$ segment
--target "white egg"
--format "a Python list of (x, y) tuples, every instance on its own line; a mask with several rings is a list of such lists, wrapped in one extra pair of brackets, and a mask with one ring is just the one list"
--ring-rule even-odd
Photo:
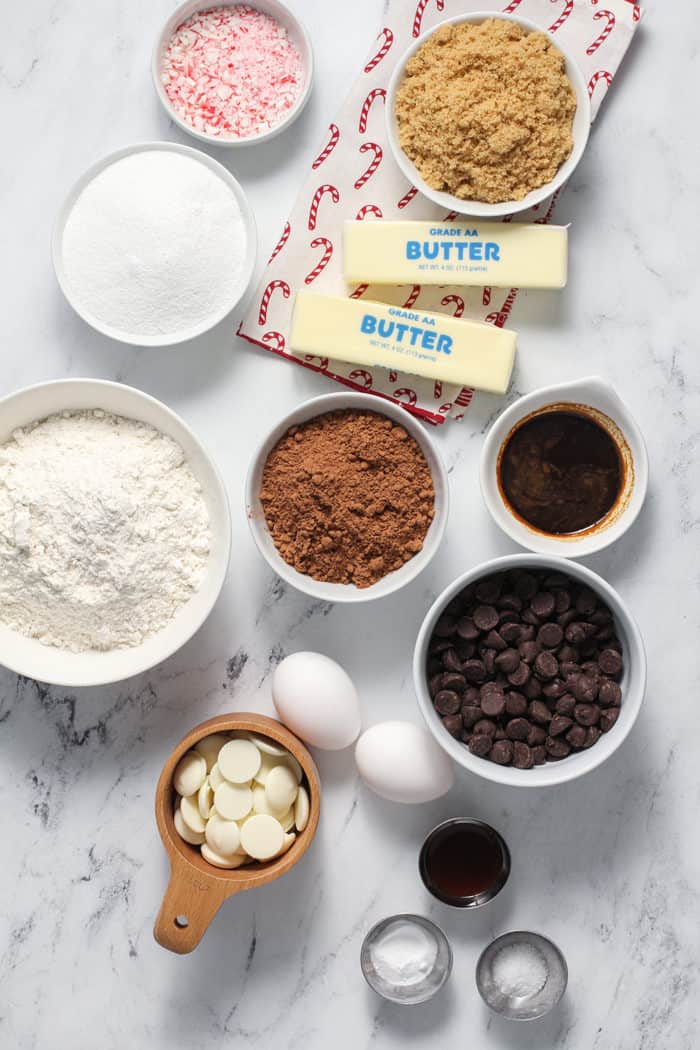
[(450, 789), (454, 781), (454, 768), (452, 762), (426, 729), (407, 722), (389, 721), (372, 726), (364, 732), (357, 742), (355, 755), (358, 771), (369, 788), (379, 795), (392, 801), (411, 804), (427, 802), (443, 795)]
[(361, 728), (359, 699), (353, 682), (341, 666), (324, 655), (312, 652), (297, 652), (284, 659), (275, 670), (272, 680), (272, 694), (275, 707), (280, 718), (295, 734), (310, 744), (324, 750), (338, 750), (348, 747), (356, 740)]

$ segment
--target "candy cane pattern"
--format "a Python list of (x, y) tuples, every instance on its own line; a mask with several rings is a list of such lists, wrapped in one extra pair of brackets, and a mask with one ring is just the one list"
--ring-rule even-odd
[(389, 370), (388, 376), (389, 382), (393, 383), (398, 380), (398, 372), (394, 370)]
[(282, 333), (275, 331), (268, 331), (263, 334), (262, 340), (266, 343), (278, 350), (283, 350), (285, 347), (285, 339)]
[(553, 195), (550, 201), (547, 211), (544, 216), (538, 217), (535, 221), (536, 224), (547, 224), (552, 216), (560, 191), (564, 187), (560, 187)]
[(482, 305), (487, 306), (490, 304), (492, 291), (490, 287), (484, 287), (482, 294)]
[(438, 410), (440, 414), (447, 415), (452, 408), (453, 407), (451, 401), (440, 406)]
[(458, 218), (458, 213), (454, 211), (449, 211), (444, 217), (443, 221), (453, 221)]
[(261, 326), (265, 324), (267, 319), (267, 314), (271, 297), (276, 289), (281, 289), (284, 299), (289, 299), (291, 293), (289, 285), (284, 280), (272, 280), (266, 287), (261, 298), (258, 316), (258, 324)]
[(320, 274), (324, 270), (331, 258), (333, 253), (333, 245), (330, 240), (324, 237), (317, 237), (312, 240), (310, 244), (312, 248), (324, 247), (323, 255), (317, 265), (304, 277), (304, 284), (311, 284)]
[(316, 227), (318, 212), (320, 202), (324, 195), (329, 194), (334, 204), (338, 204), (340, 198), (340, 194), (336, 187), (330, 184), (322, 184), (315, 192), (311, 202), (308, 219), (308, 229), (313, 231)]
[(387, 27), (383, 27), (379, 34), (378, 39), (383, 38), (383, 42), (377, 52), (366, 64), (363, 71), (365, 73), (369, 73), (379, 64), (389, 51), (394, 41), (394, 33)]
[(375, 99), (380, 98), (384, 101), (386, 100), (386, 89), (377, 87), (371, 90), (368, 94), (362, 106), (359, 120), (358, 129), (361, 134), (366, 133), (369, 114), (370, 110)]
[(382, 209), (378, 206), (374, 204), (367, 204), (360, 208), (356, 215), (355, 220), (360, 221), (364, 219), (368, 215), (373, 215), (377, 218), (382, 218), (383, 214)]
[(592, 97), (595, 88), (598, 82), (602, 81), (603, 79), (608, 87), (612, 81), (612, 75), (608, 72), (604, 70), (600, 70), (595, 72), (588, 82), (588, 89), (589, 97)]
[(454, 303), (455, 307), (453, 314), (454, 318), (459, 318), (463, 316), (465, 307), (464, 301), (459, 295), (451, 294), (441, 298), (441, 305), (448, 306)]
[(364, 142), (359, 147), (359, 152), (364, 153), (370, 151), (373, 153), (373, 157), (369, 165), (362, 174), (358, 177), (354, 183), (354, 189), (359, 189), (366, 184), (379, 167), (382, 161), (383, 155), (383, 150), (381, 146), (374, 142)]
[(337, 145), (340, 139), (340, 130), (336, 124), (332, 123), (329, 125), (330, 137), (328, 143), (312, 163), (312, 169), (315, 170), (329, 157)]
[(616, 19), (614, 13), (608, 10), (599, 10), (593, 16), (594, 20), (607, 19), (606, 25), (601, 33), (586, 50), (586, 55), (591, 55), (595, 53), (611, 33), (615, 25)]
[(515, 11), (522, 1), (523, 0), (511, 0), (507, 7), (503, 9), (504, 13), (511, 13)]
[(417, 396), (415, 391), (409, 388), (399, 388), (393, 392), (393, 396), (399, 400), (406, 398), (405, 399), (405, 404), (412, 406), (416, 405), (417, 401)]
[(354, 299), (358, 299), (362, 297), (368, 289), (370, 285), (366, 284), (360, 284), (350, 293), (349, 298)]
[(633, 5), (633, 21), (639, 21), (641, 14), (641, 10), (638, 3), (638, 0), (626, 0), (626, 2)]
[(469, 388), (463, 388), (455, 399), (455, 404), (461, 407), (467, 407), (471, 402), (473, 395), (473, 390)]
[(417, 300), (420, 294), (421, 290), (421, 285), (413, 285), (411, 291), (406, 300), (402, 305), (403, 308), (409, 308), (413, 306)]
[(368, 371), (361, 369), (357, 369), (350, 372), (349, 377), (353, 381), (362, 385), (364, 389), (371, 389), (373, 382), (373, 376)]
[[(552, 25), (548, 27), (548, 31), (552, 33), (557, 31), (566, 21), (572, 12), (574, 4), (574, 0), (565, 0), (565, 6), (563, 11), (559, 17), (555, 21)], [(553, 3), (558, 3), (560, 0), (549, 0)]]
[[(414, 17), (412, 29), (412, 34), (414, 38), (418, 37), (420, 35), (423, 16), (429, 0), (419, 0)], [(444, 0), (437, 0), (436, 5), (438, 11), (441, 12), (444, 10)]]
[(398, 209), (402, 209), (406, 207), (416, 196), (418, 192), (416, 187), (410, 187), (408, 191), (404, 195), (398, 202), (397, 205)]
[(288, 241), (291, 231), (291, 227), (289, 222), (286, 222), (282, 233), (277, 244), (273, 250), (268, 261), (268, 265), (273, 261), (283, 248)]
[(437, 380), (434, 383), (434, 388), (433, 395), (436, 400), (442, 396), (442, 392), (443, 386), (441, 381)]

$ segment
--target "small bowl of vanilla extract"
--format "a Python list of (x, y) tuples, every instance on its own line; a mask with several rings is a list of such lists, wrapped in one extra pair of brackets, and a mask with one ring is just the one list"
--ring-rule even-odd
[(472, 909), (488, 903), (503, 889), (509, 877), (511, 866), (510, 852), (502, 836), (492, 826), (473, 818), (459, 817), (449, 819), (436, 826), (426, 837), (419, 855), (419, 872), (426, 889), (441, 902), (457, 908)]
[(648, 478), (648, 459), (643, 436), (630, 412), (611, 384), (597, 376), (571, 383), (544, 388), (519, 399), (498, 418), (486, 438), (482, 453), (480, 476), (483, 498), (495, 522), (514, 540), (534, 553), (581, 557), (608, 546), (626, 532), (640, 512), (646, 493)]

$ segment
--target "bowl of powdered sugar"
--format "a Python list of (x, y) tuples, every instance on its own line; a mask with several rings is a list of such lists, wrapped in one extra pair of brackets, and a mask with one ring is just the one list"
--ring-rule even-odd
[(0, 663), (18, 673), (49, 683), (70, 686), (98, 685), (120, 680), (149, 669), (176, 651), (196, 632), (210, 612), (224, 583), (230, 551), (231, 524), (227, 497), (216, 467), (185, 423), (163, 404), (133, 388), (110, 382), (82, 379), (43, 383), (0, 399)]
[(51, 252), (59, 285), (74, 310), (95, 329), (117, 340), (139, 346), (170, 346), (203, 334), (226, 317), (246, 293), (253, 275), (256, 253), (256, 233), (252, 211), (238, 182), (222, 165), (198, 150), (172, 143), (156, 142), (127, 147), (104, 158), (85, 172), (69, 193), (55, 225)]

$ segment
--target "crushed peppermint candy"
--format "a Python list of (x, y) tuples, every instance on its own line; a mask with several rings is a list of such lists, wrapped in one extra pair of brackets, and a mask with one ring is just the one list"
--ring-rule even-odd
[(201, 133), (223, 139), (241, 139), (255, 136), (279, 125), (295, 105), (301, 92), (305, 71), (301, 55), (290, 39), (285, 28), (274, 18), (246, 5), (214, 7), (194, 13), (176, 29), (164, 54), (161, 70), (161, 78), (166, 95), (177, 115), (186, 123)]

